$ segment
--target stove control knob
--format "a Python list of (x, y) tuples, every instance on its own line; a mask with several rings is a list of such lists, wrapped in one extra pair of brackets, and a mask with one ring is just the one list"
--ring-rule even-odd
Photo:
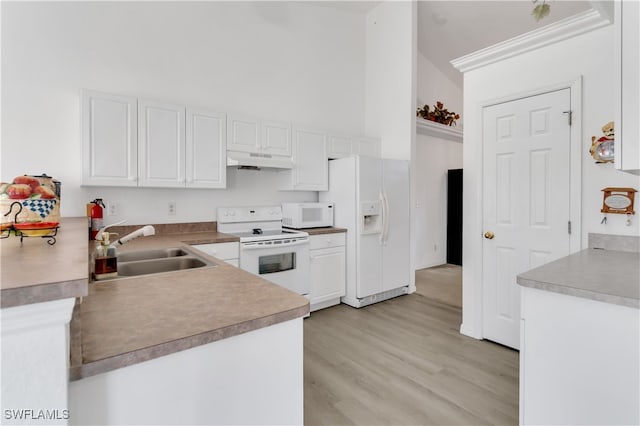
[(270, 215), (273, 215), (275, 213), (273, 209), (270, 209), (269, 212)]
[(231, 210), (230, 214), (231, 216), (235, 216), (235, 211), (233, 210)]
[(223, 214), (224, 217), (227, 217), (229, 215), (228, 211), (224, 211)]

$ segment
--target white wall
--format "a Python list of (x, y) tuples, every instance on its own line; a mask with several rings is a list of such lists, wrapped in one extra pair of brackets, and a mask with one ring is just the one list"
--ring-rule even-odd
[(463, 332), (477, 337), (481, 337), (481, 287), (482, 231), (481, 227), (482, 207), (481, 143), (469, 143), (482, 140), (480, 106), (483, 102), (574, 80), (579, 76), (583, 75), (582, 130), (582, 203), (582, 248), (587, 247), (587, 233), (592, 232), (632, 235), (640, 235), (639, 219), (634, 218), (632, 227), (625, 226), (625, 218), (620, 215), (609, 215), (607, 226), (601, 225), (602, 187), (633, 187), (640, 190), (640, 178), (623, 172), (616, 171), (611, 164), (595, 164), (588, 151), (591, 144), (591, 135), (601, 135), (601, 126), (613, 119), (614, 109), (613, 65), (613, 27), (607, 27), (466, 73), (464, 79), (465, 90), (464, 107), (465, 118), (463, 163), (465, 172), (464, 181), (464, 241), (463, 256), (465, 267), (463, 271)]
[(381, 3), (366, 15), (366, 81), (365, 104), (365, 128), (368, 136), (381, 138), (381, 157), (386, 158), (410, 160), (412, 153), (412, 149), (415, 132), (415, 62), (417, 35), (415, 20), (417, 19), (417, 6), (415, 2), (403, 1), (387, 1)]
[[(354, 134), (364, 134), (365, 21), (363, 16), (348, 11), (293, 2), (76, 2), (62, 3), (2, 2), (2, 128), (1, 177), (4, 182), (17, 175), (46, 173), (63, 181), (62, 216), (84, 216), (84, 204), (97, 196), (119, 203), (120, 213), (116, 219), (127, 218), (129, 223), (213, 220), (216, 206), (255, 203), (277, 203), (284, 200), (316, 200), (316, 192), (291, 193), (276, 192), (272, 172), (229, 172), (228, 190), (120, 189), (110, 188), (81, 188), (81, 157), (79, 89), (83, 88), (215, 108)], [(166, 214), (168, 201), (177, 201), (177, 214), (171, 217)]]
[[(413, 207), (413, 228), (412, 232), (415, 237), (414, 260), (416, 270), (446, 263), (447, 209), (447, 170), (462, 168), (462, 159), (463, 147), (462, 143), (426, 135), (418, 132), (416, 138), (416, 147), (414, 159), (414, 189), (415, 203)], [(463, 99), (462, 90), (451, 81), (426, 58), (418, 52), (417, 59), (417, 108), (427, 104), (432, 106), (439, 100), (451, 111), (462, 113)], [(462, 127), (462, 117), (458, 122), (457, 127)]]
[(431, 61), (418, 51), (417, 58), (417, 91), (416, 108), (421, 108), (427, 103), (431, 108), (437, 101), (441, 101), (449, 111), (453, 111), (459, 113), (462, 117), (457, 121), (456, 128), (462, 129), (465, 118), (462, 116), (463, 104), (463, 90), (438, 69)]
[(415, 196), (416, 204), (414, 209), (413, 228), (412, 232), (416, 240), (416, 246), (414, 254), (416, 269), (426, 268), (446, 263), (447, 211), (447, 170), (462, 168), (462, 162), (463, 144), (430, 136), (418, 134), (416, 145), (416, 164), (418, 164), (415, 174), (416, 183), (415, 188)]

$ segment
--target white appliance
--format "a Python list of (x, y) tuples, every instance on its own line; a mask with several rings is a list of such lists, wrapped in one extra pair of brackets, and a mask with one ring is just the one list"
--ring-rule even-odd
[(328, 227), (333, 226), (333, 203), (321, 203), (306, 202), (302, 203), (282, 203), (282, 210), (283, 216), (282, 225), (289, 228), (301, 229), (305, 228)]
[(319, 194), (320, 201), (331, 200), (334, 204), (334, 226), (347, 228), (347, 276), (346, 295), (342, 298), (342, 302), (354, 307), (360, 307), (408, 293), (411, 280), (410, 259), (410, 225), (409, 176), (408, 161), (390, 160), (360, 156), (354, 156), (329, 161), (329, 190)]
[(240, 241), (239, 267), (244, 270), (266, 279), (276, 284), (302, 295), (308, 294), (310, 290), (309, 279), (309, 235), (305, 232), (282, 229), (281, 225), (282, 215), (282, 210), (280, 206), (269, 206), (265, 207), (243, 207), (217, 208), (218, 231), (238, 236)]

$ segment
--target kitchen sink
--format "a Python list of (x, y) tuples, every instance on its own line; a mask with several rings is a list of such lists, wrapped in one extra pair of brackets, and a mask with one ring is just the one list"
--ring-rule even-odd
[(143, 250), (127, 252), (122, 253), (118, 255), (118, 263), (123, 262), (138, 261), (152, 259), (172, 258), (177, 257), (184, 256), (190, 254), (181, 248), (165, 248), (163, 249), (159, 249)]
[(125, 277), (144, 275), (203, 267), (206, 266), (215, 266), (197, 258), (190, 256), (186, 256), (186, 253), (180, 257), (174, 257), (123, 262), (118, 262), (118, 277)]
[(216, 267), (216, 263), (201, 257), (187, 248), (164, 248), (160, 249), (154, 249), (133, 251), (121, 253), (117, 256), (117, 277), (101, 279), (100, 281), (106, 281), (120, 278), (124, 278), (177, 271), (206, 267)]

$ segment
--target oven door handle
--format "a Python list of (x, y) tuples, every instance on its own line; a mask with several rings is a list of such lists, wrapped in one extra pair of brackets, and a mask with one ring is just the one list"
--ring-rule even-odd
[(283, 247), (288, 247), (309, 244), (309, 239), (298, 241), (288, 243), (264, 245), (254, 244), (241, 245), (241, 250), (248, 250), (267, 249), (271, 249)]

